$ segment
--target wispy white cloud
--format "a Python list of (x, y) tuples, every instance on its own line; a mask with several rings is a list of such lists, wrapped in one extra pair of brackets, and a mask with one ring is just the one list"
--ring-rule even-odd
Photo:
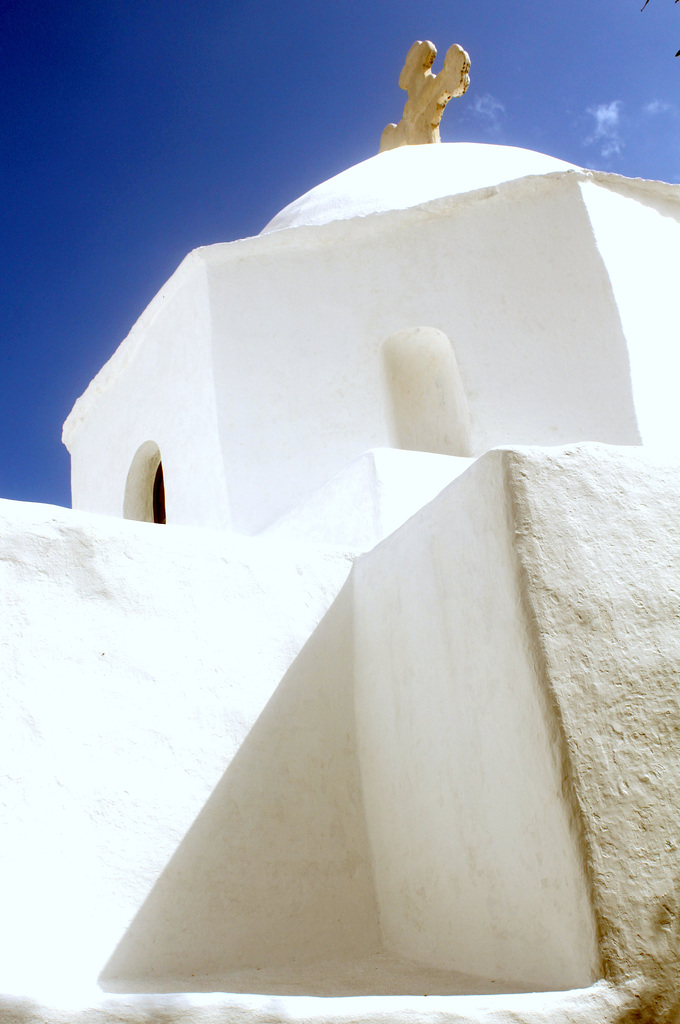
[(596, 107), (588, 108), (587, 114), (594, 119), (593, 130), (584, 141), (586, 145), (597, 145), (602, 156), (607, 158), (620, 153), (624, 144), (620, 129), (621, 125), (621, 112), (623, 104), (621, 100), (615, 100), (607, 104), (600, 104)]
[(642, 109), (644, 113), (650, 116), (654, 116), (665, 113), (669, 113), (675, 110), (674, 105), (665, 101), (655, 100), (644, 105)]
[(483, 123), (487, 131), (492, 134), (496, 133), (500, 130), (502, 118), (505, 116), (505, 108), (504, 104), (492, 95), (488, 93), (476, 97), (472, 105), (472, 114)]

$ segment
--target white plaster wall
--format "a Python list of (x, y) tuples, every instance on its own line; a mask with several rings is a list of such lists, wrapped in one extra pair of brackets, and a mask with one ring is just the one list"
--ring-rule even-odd
[(546, 989), (585, 985), (598, 976), (599, 964), (594, 924), (577, 831), (564, 795), (557, 723), (541, 689), (523, 607), (501, 453), (489, 453), (405, 525), (357, 563), (354, 576), (356, 701), (361, 765), (383, 939), (388, 950), (414, 960)]
[(93, 984), (101, 971), (105, 987), (122, 978), (153, 991), (160, 977), (174, 977), (173, 989), (206, 987), (205, 976), (230, 967), (373, 952), (378, 944), (377, 922), (355, 751), (351, 677), (351, 617), (343, 591), (351, 562), (339, 553), (230, 538), (221, 532), (124, 522), (42, 506), (0, 501), (0, 669), (3, 683), (0, 698), (0, 824), (4, 841), (0, 845), (0, 990), (19, 992), (52, 985)]
[(617, 179), (608, 186), (582, 181), (581, 188), (595, 234), (598, 247), (610, 277), (629, 351), (632, 388), (641, 437), (644, 444), (669, 447), (677, 452), (680, 445), (680, 402), (678, 398), (678, 382), (680, 378), (680, 325), (677, 306), (677, 284), (680, 271), (680, 200), (640, 187), (636, 189), (623, 180)]
[(402, 329), (423, 326), (442, 330), (453, 346), (469, 408), (472, 455), (502, 443), (558, 443), (578, 439), (597, 439), (617, 443), (639, 443), (626, 347), (615, 302), (574, 174), (526, 179), (499, 188), (441, 200), (424, 207), (309, 228), (299, 228), (207, 250), (220, 432), (235, 528), (249, 533), (282, 516), (364, 450), (391, 444), (391, 412), (380, 351), (385, 340)]
[(469, 451), (473, 456), (504, 443), (556, 444), (588, 438), (613, 443), (639, 443), (625, 339), (606, 269), (598, 251), (575, 171), (528, 178), (407, 209), (311, 227), (302, 227), (201, 250), (187, 259), (166, 297), (159, 295), (126, 344), (75, 408), (65, 432), (74, 459), (74, 505), (120, 515), (125, 476), (138, 445), (151, 439), (160, 446), (165, 473), (168, 521), (227, 526), (241, 533), (256, 533), (292, 510), (344, 466), (369, 448), (391, 446), (394, 432), (382, 348), (389, 337), (417, 327), (443, 333), (452, 345), (469, 413)]
[(472, 460), (458, 457), (391, 449), (377, 449), (365, 453), (345, 467), (292, 511), (268, 529), (265, 534), (283, 541), (292, 540), (336, 545), (357, 552), (369, 550), (401, 525), (469, 467)]
[[(30, 992), (30, 1000), (0, 1000), (10, 1020), (79, 1020), (109, 1013), (198, 1012), (200, 999), (103, 1001), (91, 993), (95, 977), (115, 991), (474, 992), (584, 985), (602, 972), (623, 984), (616, 998), (636, 1019), (668, 1014), (677, 1003), (677, 842), (680, 780), (677, 769), (678, 466), (649, 450), (585, 447), (488, 453), (357, 564), (353, 586), (348, 585), (350, 558), (328, 548), (229, 537), (218, 531), (164, 528), (12, 502), (0, 502), (0, 672), (0, 827), (0, 989)], [(444, 457), (391, 452), (372, 485), (381, 516), (403, 514), (406, 498), (393, 478), (409, 464), (431, 484)], [(556, 1003), (494, 997), (441, 1004), (442, 1013), (538, 1012)], [(564, 1005), (564, 1019), (611, 1020), (608, 1008), (577, 992)], [(36, 996), (56, 986), (75, 994), (70, 1010)], [(374, 1001), (366, 1013), (391, 1014), (395, 1005)]]
[(223, 527), (229, 524), (228, 494), (222, 466), (222, 454), (217, 428), (210, 341), (210, 321), (205, 269), (199, 253), (192, 253), (158, 294), (131, 333), (74, 408), (64, 427), (64, 440), (71, 454), (73, 508), (123, 517), (125, 486), (129, 470), (139, 446), (150, 441), (158, 445), (163, 463), (168, 523)]
[(365, 1024), (370, 1020), (400, 1024), (437, 1024), (444, 1018), (448, 1024), (532, 1024), (608, 1024), (638, 1011), (640, 1002), (634, 991), (619, 990), (603, 982), (586, 989), (566, 992), (481, 996), (372, 996), (340, 999), (291, 996), (238, 995), (223, 992), (104, 996), (99, 993), (85, 992), (51, 994), (40, 999), (0, 994), (0, 1011), (11, 1024), (113, 1024), (149, 1024), (153, 1020), (166, 1024), (288, 1024), (292, 1020), (313, 1024)]

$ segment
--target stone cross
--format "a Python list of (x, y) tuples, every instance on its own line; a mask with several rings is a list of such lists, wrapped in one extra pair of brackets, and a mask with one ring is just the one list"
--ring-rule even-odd
[(469, 85), (470, 59), (466, 51), (456, 44), (452, 45), (447, 52), (442, 70), (435, 76), (430, 69), (438, 52), (431, 41), (415, 41), (410, 49), (399, 77), (399, 86), (409, 93), (399, 125), (388, 124), (382, 133), (380, 152), (401, 146), (440, 142), (439, 124), (446, 104), (454, 96), (463, 96)]

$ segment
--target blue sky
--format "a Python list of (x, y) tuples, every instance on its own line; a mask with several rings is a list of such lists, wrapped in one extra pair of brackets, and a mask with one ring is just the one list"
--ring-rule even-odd
[(641, 13), (642, 0), (516, 0), (512, 3), (495, 0), (360, 0), (261, 0), (67, 0), (0, 0), (1, 237), (0, 340), (0, 497), (70, 504), (69, 459), (60, 441), (62, 423), (77, 398), (187, 252), (197, 246), (256, 234), (281, 207), (328, 177), (377, 152), (384, 124), (399, 120), (405, 96), (396, 85), (404, 57), (414, 39), (430, 38), (443, 54), (453, 41), (462, 44), (472, 56), (471, 85), (466, 96), (451, 103), (442, 123), (442, 140), (489, 142), (540, 150), (580, 165), (680, 183), (680, 34), (680, 3), (652, 0)]

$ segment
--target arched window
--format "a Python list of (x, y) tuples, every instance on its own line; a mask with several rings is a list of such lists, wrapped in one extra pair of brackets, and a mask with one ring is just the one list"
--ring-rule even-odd
[(155, 442), (147, 441), (139, 447), (132, 461), (126, 482), (123, 513), (126, 519), (163, 524), (166, 524), (165, 487), (160, 449)]
[(166, 524), (165, 493), (162, 461), (159, 461), (154, 480), (153, 493), (153, 521), (157, 524)]
[(404, 449), (460, 456), (470, 456), (470, 430), (467, 403), (454, 353), (449, 339), (439, 329), (428, 327), (418, 327), (393, 334), (383, 345), (382, 353), (391, 409), (395, 446)]

